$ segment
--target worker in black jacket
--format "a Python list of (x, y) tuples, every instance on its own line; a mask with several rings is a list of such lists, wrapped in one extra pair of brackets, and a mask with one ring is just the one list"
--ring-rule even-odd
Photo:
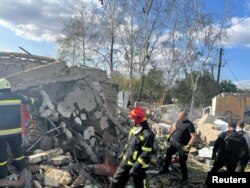
[(228, 130), (221, 133), (216, 140), (214, 144), (212, 156), (212, 158), (214, 162), (212, 169), (208, 173), (206, 180), (206, 185), (211, 185), (212, 180), (212, 176), (216, 173), (224, 166), (226, 166), (227, 170), (227, 172), (231, 173), (235, 172), (235, 171), (237, 164), (241, 158), (245, 156), (249, 156), (249, 151), (245, 138), (241, 135), (236, 132), (236, 123), (233, 121), (229, 121), (228, 124)]
[(233, 120), (228, 123), (228, 130), (224, 132), (221, 133), (216, 140), (214, 144), (213, 150), (212, 159), (215, 160), (214, 164), (210, 172), (213, 173), (217, 172), (224, 166), (226, 166), (228, 172), (235, 172), (236, 166), (237, 166), (237, 162), (243, 157), (244, 159), (244, 156), (249, 156), (249, 151), (248, 146), (244, 137), (237, 132), (236, 131), (236, 124)]
[(191, 147), (196, 141), (197, 136), (195, 130), (195, 128), (193, 124), (189, 119), (188, 121), (188, 115), (186, 111), (185, 110), (181, 110), (178, 115), (179, 119), (174, 126), (171, 131), (166, 137), (168, 142), (169, 141), (170, 141), (170, 145), (166, 152), (165, 163), (162, 169), (159, 173), (160, 174), (164, 174), (168, 172), (169, 171), (169, 167), (171, 163), (172, 156), (177, 153), (179, 154), (179, 161), (182, 175), (182, 179), (181, 182), (184, 183), (188, 182), (188, 170), (186, 162), (188, 158), (188, 154)]
[(154, 140), (154, 134), (149, 127), (146, 118), (146, 112), (142, 108), (136, 107), (130, 112), (130, 116), (134, 122), (134, 126), (131, 128), (128, 139), (128, 143), (125, 147), (126, 149), (121, 162), (113, 178), (112, 184), (111, 184), (110, 188), (124, 188), (126, 185), (131, 175), (133, 177), (133, 181), (135, 188), (147, 188), (146, 180), (146, 176), (145, 172), (149, 167), (149, 163), (151, 158), (151, 154), (153, 150)]
[(9, 145), (12, 153), (13, 159), (13, 164), (20, 173), (25, 167), (24, 156), (21, 147), (22, 140), (21, 133), (21, 104), (32, 104), (34, 101), (34, 99), (23, 96), (11, 91), (11, 85), (9, 81), (5, 79), (0, 79), (0, 179), (4, 178), (8, 175), (7, 166), (7, 142)]

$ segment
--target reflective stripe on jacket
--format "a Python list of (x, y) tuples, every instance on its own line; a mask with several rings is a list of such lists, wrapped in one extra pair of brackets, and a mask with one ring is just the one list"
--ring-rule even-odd
[(10, 135), (18, 133), (22, 132), (21, 131), (21, 104), (32, 104), (34, 101), (34, 99), (26, 97), (10, 91), (11, 90), (0, 90), (0, 136), (3, 135)]
[(127, 163), (127, 164), (131, 166), (135, 165), (139, 165), (140, 167), (145, 169), (149, 167), (150, 160), (151, 158), (151, 154), (153, 150), (154, 138), (154, 134), (151, 130), (146, 122), (142, 125), (142, 129), (139, 133), (135, 134), (133, 129), (130, 130), (129, 137), (125, 154), (123, 158)]

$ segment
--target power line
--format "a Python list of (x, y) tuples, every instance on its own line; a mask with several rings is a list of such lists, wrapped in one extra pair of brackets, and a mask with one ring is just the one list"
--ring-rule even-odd
[(248, 89), (244, 88), (246, 87), (242, 85), (239, 81), (236, 76), (231, 69), (228, 64), (229, 63), (224, 63), (228, 66), (227, 67), (233, 76), (236, 81), (237, 81), (240, 86), (242, 86), (242, 89), (243, 87), (246, 91)]

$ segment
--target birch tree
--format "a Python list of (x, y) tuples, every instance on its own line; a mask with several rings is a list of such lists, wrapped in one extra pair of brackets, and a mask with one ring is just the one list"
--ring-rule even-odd
[[(210, 62), (217, 47), (223, 35), (224, 28), (223, 24), (219, 25), (212, 19), (212, 15), (205, 12), (202, 8), (199, 0), (182, 1), (181, 0), (179, 4), (180, 12), (180, 17), (183, 20), (182, 25), (182, 30), (180, 30), (182, 43), (183, 43), (182, 54), (184, 62), (183, 63), (183, 70), (185, 75), (189, 74), (191, 77), (191, 85), (192, 95), (190, 107), (190, 115), (192, 118), (192, 112), (194, 108), (195, 99), (197, 92), (198, 81), (202, 73), (202, 71), (205, 65)], [(198, 74), (191, 74), (195, 72)]]
[(97, 61), (94, 57), (94, 50), (95, 44), (98, 39), (98, 31), (94, 24), (96, 20), (95, 16), (91, 10), (92, 9), (86, 5), (82, 0), (77, 0), (76, 3), (74, 16), (65, 21), (63, 32), (63, 36), (59, 37), (57, 41), (60, 57), (65, 60), (71, 65), (76, 66), (74, 65), (93, 66)]

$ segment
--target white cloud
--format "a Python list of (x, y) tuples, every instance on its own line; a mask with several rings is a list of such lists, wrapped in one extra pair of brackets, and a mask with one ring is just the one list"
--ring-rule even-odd
[(228, 40), (226, 41), (226, 45), (233, 46), (239, 46), (246, 47), (250, 47), (250, 31), (249, 33), (250, 27), (250, 17), (246, 17), (242, 18), (232, 17), (230, 23), (231, 27), (227, 29), (228, 36)]
[(250, 89), (250, 80), (242, 80), (238, 82), (234, 82), (234, 84), (238, 87), (236, 88), (243, 89)]
[(0, 6), (0, 25), (9, 29), (19, 36), (29, 40), (40, 41), (54, 41), (57, 35), (62, 32), (63, 26), (63, 21), (64, 17), (70, 17), (73, 13), (73, 5), (72, 1), (68, 0), (41, 0), (37, 1), (29, 0), (13, 0), (4, 2), (4, 6)]

